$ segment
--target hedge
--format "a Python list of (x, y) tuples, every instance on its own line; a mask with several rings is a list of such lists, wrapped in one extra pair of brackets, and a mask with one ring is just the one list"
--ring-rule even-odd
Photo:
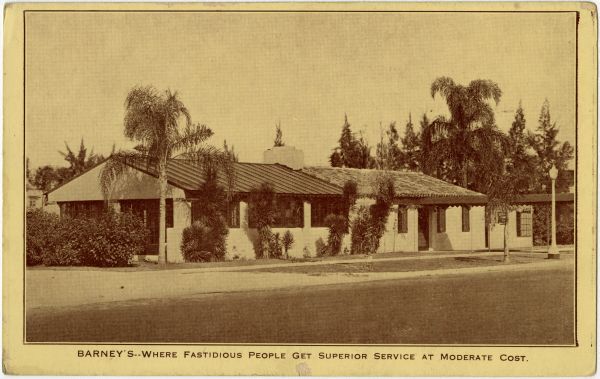
[(93, 218), (72, 218), (66, 217), (60, 218), (56, 215), (50, 214), (40, 209), (27, 210), (26, 239), (27, 265), (43, 264), (50, 266), (93, 266), (106, 267), (127, 266), (134, 255), (143, 253), (149, 233), (139, 218), (130, 213), (117, 213), (113, 211), (108, 211), (100, 216)]

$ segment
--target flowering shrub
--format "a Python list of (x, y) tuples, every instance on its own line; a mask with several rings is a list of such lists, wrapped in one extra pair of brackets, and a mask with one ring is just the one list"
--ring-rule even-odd
[(60, 219), (57, 215), (46, 212), (38, 208), (28, 209), (26, 215), (26, 259), (27, 265), (38, 265), (43, 263), (44, 256), (47, 252), (55, 250), (58, 243), (56, 231)]

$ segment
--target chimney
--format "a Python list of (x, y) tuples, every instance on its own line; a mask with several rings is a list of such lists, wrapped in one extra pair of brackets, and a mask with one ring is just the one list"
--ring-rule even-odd
[(292, 169), (297, 170), (302, 169), (304, 165), (304, 156), (303, 151), (296, 148), (292, 146), (277, 146), (266, 150), (263, 154), (263, 163), (273, 164), (278, 163), (286, 166)]

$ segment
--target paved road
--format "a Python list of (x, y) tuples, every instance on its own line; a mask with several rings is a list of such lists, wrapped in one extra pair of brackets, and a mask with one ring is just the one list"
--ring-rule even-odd
[(562, 266), (552, 270), (501, 272), (329, 285), (289, 289), (220, 294), (206, 294), (165, 299), (137, 300), (72, 307), (33, 309), (27, 313), (27, 341), (123, 342), (246, 343), (357, 343), (416, 344), (573, 344), (573, 281), (572, 266)]

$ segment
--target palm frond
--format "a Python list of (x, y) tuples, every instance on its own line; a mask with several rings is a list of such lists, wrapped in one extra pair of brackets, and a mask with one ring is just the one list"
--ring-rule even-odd
[(119, 151), (112, 154), (106, 161), (105, 165), (100, 172), (98, 177), (102, 193), (105, 201), (111, 200), (111, 196), (116, 182), (129, 170), (132, 161), (139, 162), (146, 162), (147, 165), (151, 165), (152, 161), (147, 155), (134, 151)]
[(447, 77), (439, 77), (432, 83), (431, 88), (431, 93), (432, 99), (438, 92), (445, 98), (450, 97), (456, 86), (455, 82), (451, 78)]
[(490, 80), (485, 80), (480, 79), (471, 81), (468, 87), (468, 91), (471, 98), (476, 99), (493, 99), (497, 105), (501, 99), (502, 92), (498, 84)]

